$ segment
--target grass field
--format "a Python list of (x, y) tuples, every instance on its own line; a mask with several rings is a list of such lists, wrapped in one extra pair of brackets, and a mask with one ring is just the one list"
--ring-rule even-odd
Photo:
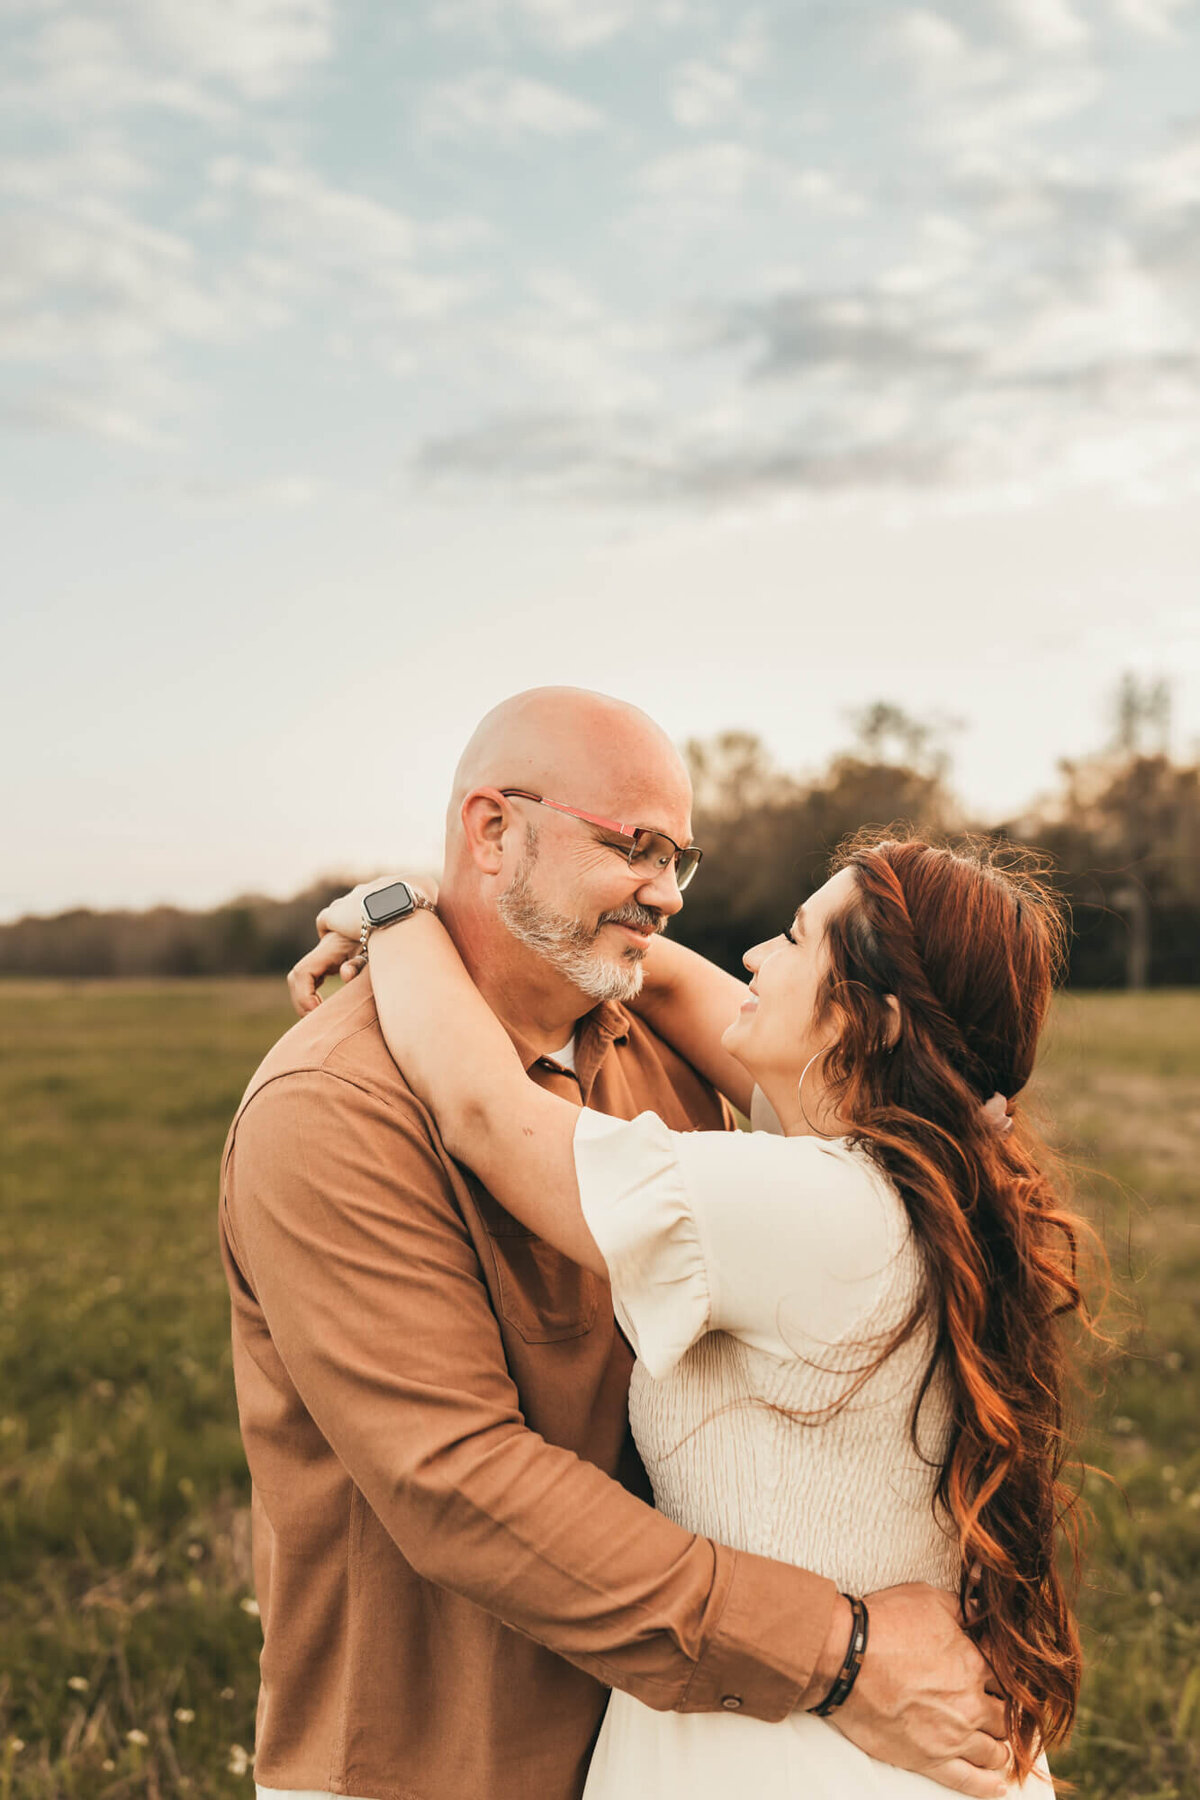
[[(249, 1578), (246, 1491), (232, 1394), (225, 1289), (215, 1249), (215, 1173), (225, 1129), (249, 1072), (289, 1018), (280, 985), (260, 982), (90, 986), (11, 982), (0, 987), (6, 1022), (0, 1059), (0, 1100), (5, 1118), (0, 1305), (0, 1800), (112, 1800), (185, 1794), (197, 1800), (249, 1794), (258, 1629)], [(1080, 1183), (1111, 1251), (1123, 1348), (1113, 1360), (1085, 1450), (1120, 1486), (1092, 1478), (1087, 1488), (1097, 1516), (1084, 1603), (1090, 1670), (1074, 1746), (1055, 1761), (1087, 1800), (1197, 1800), (1200, 1781), (1200, 994), (1074, 997), (1061, 1002), (1039, 1091), (1064, 1149), (1087, 1170)]]

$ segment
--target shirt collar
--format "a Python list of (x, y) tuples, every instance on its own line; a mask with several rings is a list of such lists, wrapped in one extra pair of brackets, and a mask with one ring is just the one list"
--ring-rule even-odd
[[(584, 1093), (590, 1088), (596, 1072), (612, 1044), (625, 1042), (629, 1036), (631, 1023), (629, 1014), (616, 1001), (604, 1001), (576, 1022), (576, 1072)], [(505, 1026), (527, 1073), (538, 1063), (552, 1061), (541, 1054), (524, 1036), (511, 1026)]]

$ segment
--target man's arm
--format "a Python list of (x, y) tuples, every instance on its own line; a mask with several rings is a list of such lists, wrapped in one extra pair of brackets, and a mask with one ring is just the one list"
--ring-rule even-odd
[(819, 1664), (836, 1669), (841, 1647), (830, 1627), (836, 1595), (832, 1582), (718, 1546), (679, 1528), (573, 1453), (549, 1444), (525, 1426), (479, 1263), (421, 1108), (399, 1095), (394, 1106), (325, 1071), (276, 1079), (251, 1100), (238, 1124), (227, 1176), (227, 1231), (235, 1263), (263, 1309), (276, 1348), (313, 1419), (411, 1565), (427, 1579), (463, 1594), (597, 1677), (661, 1710), (716, 1710), (731, 1698), (753, 1716), (779, 1720), (804, 1701)]

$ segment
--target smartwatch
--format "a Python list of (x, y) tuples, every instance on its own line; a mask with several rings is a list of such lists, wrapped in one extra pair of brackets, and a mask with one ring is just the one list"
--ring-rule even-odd
[(362, 903), (362, 917), (360, 935), (360, 952), (366, 957), (369, 936), (374, 930), (411, 916), (417, 910), (428, 910), (437, 914), (433, 903), (412, 889), (407, 882), (398, 881), (364, 895)]

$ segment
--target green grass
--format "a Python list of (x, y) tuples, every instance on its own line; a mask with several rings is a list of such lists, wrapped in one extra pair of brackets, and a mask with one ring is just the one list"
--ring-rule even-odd
[[(246, 1487), (233, 1402), (225, 1289), (214, 1242), (217, 1163), (228, 1120), (258, 1056), (290, 1020), (280, 984), (253, 981), (110, 986), (7, 982), (0, 989), (8, 1021), (0, 1058), (0, 1102), (5, 1118), (0, 1316), (0, 1800), (116, 1800), (127, 1795), (215, 1800), (249, 1795), (258, 1626), (251, 1610)], [(1075, 1743), (1054, 1762), (1088, 1800), (1193, 1800), (1200, 1791), (1200, 1200), (1200, 995), (1071, 997), (1059, 1006), (1039, 1093), (1062, 1145), (1086, 1172), (1080, 1184), (1110, 1246), (1123, 1351), (1113, 1360), (1085, 1449), (1121, 1486), (1088, 1481), (1096, 1518), (1084, 1608), (1090, 1667)]]

